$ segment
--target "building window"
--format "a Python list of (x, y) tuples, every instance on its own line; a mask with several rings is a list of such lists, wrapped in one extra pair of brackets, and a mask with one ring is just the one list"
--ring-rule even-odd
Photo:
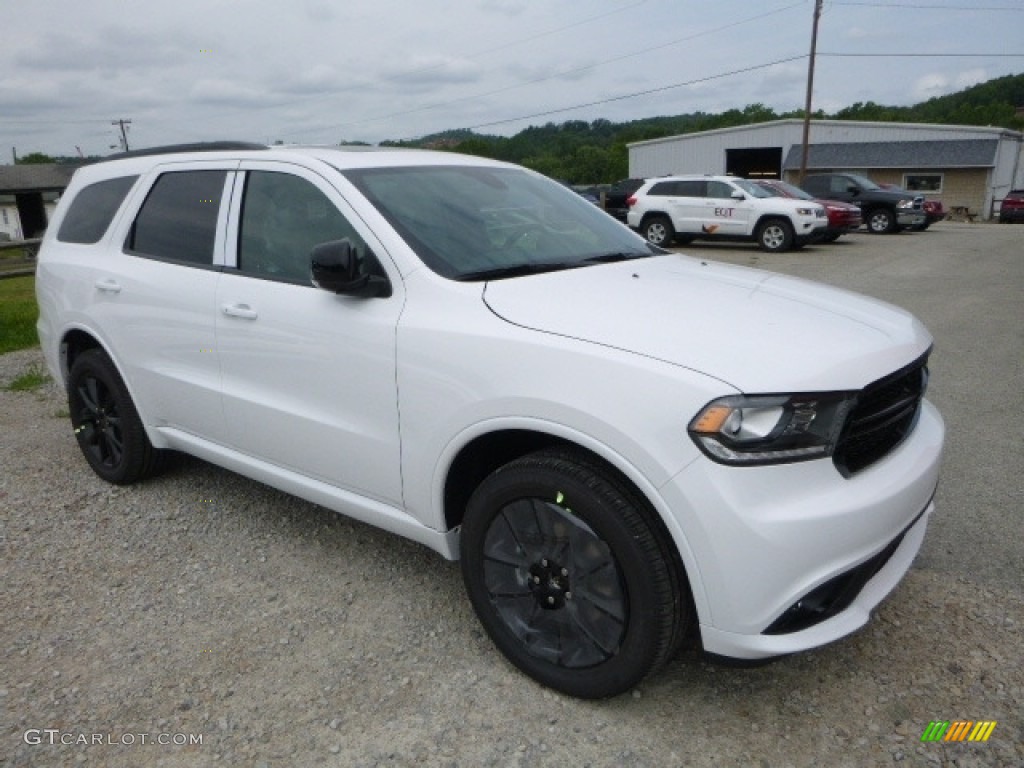
[(927, 193), (938, 193), (942, 191), (943, 181), (943, 174), (940, 173), (936, 174), (904, 174), (903, 179), (903, 187), (909, 191)]

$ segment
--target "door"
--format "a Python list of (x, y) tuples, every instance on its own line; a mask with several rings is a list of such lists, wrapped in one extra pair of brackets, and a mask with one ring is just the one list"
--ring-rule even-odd
[(220, 373), (214, 339), (214, 310), (217, 283), (220, 277), (227, 212), (221, 203), (230, 197), (234, 164), (200, 162), (157, 168), (140, 190), (141, 205), (117, 225), (108, 257), (98, 261), (89, 278), (95, 301), (90, 313), (96, 318), (118, 364), (122, 367), (142, 415), (152, 425), (173, 427), (217, 442), (225, 439), (220, 390)]
[(700, 233), (704, 214), (703, 209), (705, 181), (701, 180), (674, 180), (661, 182), (653, 186), (649, 194), (659, 196), (659, 207), (670, 216), (676, 232), (684, 234)]
[[(223, 402), (231, 444), (244, 453), (344, 489), (394, 505), (401, 504), (400, 453), (396, 377), (396, 326), (403, 302), (400, 279), (378, 243), (329, 182), (308, 169), (281, 163), (244, 162), (232, 207), (232, 224), (228, 237), (229, 268), (223, 273), (216, 299), (217, 344), (223, 373)], [(310, 252), (315, 244), (347, 238), (364, 258), (383, 262), (394, 293), (386, 298), (356, 298), (337, 295), (311, 285)]]
[(706, 234), (722, 236), (741, 236), (747, 233), (748, 222), (751, 215), (751, 205), (747, 199), (741, 200), (732, 197), (733, 193), (740, 190), (725, 182), (716, 180), (708, 180), (706, 184), (705, 196), (702, 206), (702, 231)]

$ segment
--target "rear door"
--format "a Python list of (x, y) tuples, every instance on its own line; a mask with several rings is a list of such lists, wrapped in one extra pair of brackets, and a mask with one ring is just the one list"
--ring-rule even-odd
[(169, 426), (219, 442), (225, 435), (220, 396), (220, 373), (214, 335), (214, 305), (221, 266), (227, 217), (225, 201), (229, 199), (237, 161), (170, 163), (158, 166), (145, 177), (114, 234), (109, 269), (96, 269), (92, 283), (95, 299), (92, 314), (126, 378), (143, 418), (157, 426)]
[(673, 225), (677, 232), (689, 234), (700, 232), (704, 216), (703, 208), (705, 184), (704, 180), (675, 180), (662, 182), (652, 188), (652, 192), (660, 187), (663, 191), (666, 212), (670, 215)]

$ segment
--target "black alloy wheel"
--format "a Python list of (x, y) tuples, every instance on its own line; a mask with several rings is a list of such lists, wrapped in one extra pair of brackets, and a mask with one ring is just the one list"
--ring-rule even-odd
[(97, 349), (81, 352), (72, 364), (68, 384), (69, 409), (73, 429), (82, 453), (96, 474), (106, 481), (117, 484), (130, 484), (154, 473), (158, 467), (162, 452), (155, 450), (150, 443), (127, 389), (116, 368), (105, 353)]
[(583, 698), (598, 698), (623, 693), (672, 656), (682, 640), (690, 597), (666, 536), (652, 519), (653, 512), (612, 472), (578, 451), (541, 451), (511, 462), (485, 479), (470, 499), (461, 535), (462, 571), (469, 597), (480, 620), (496, 645), (515, 666), (546, 686)]

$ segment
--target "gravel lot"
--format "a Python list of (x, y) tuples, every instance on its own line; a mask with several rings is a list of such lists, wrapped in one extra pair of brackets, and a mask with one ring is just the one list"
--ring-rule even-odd
[[(421, 547), (186, 457), (156, 480), (129, 488), (110, 487), (91, 474), (72, 439), (63, 395), (53, 383), (33, 392), (0, 391), (0, 713), (0, 765), (7, 766), (479, 766), (992, 766), (1024, 766), (1024, 447), (1024, 310), (1024, 227), (940, 223), (922, 234), (845, 237), (836, 244), (771, 257), (749, 247), (687, 246), (689, 254), (812, 277), (893, 301), (919, 314), (936, 336), (931, 396), (948, 420), (948, 449), (938, 511), (914, 569), (863, 631), (844, 641), (752, 670), (712, 666), (689, 650), (631, 694), (603, 702), (580, 702), (544, 690), (506, 664), (481, 631), (464, 597), (457, 567)], [(930, 720), (998, 720), (988, 743), (924, 744), (919, 739)], [(0, 356), (0, 386), (42, 361), (37, 349)], [(200, 738), (202, 744), (155, 744)]]

